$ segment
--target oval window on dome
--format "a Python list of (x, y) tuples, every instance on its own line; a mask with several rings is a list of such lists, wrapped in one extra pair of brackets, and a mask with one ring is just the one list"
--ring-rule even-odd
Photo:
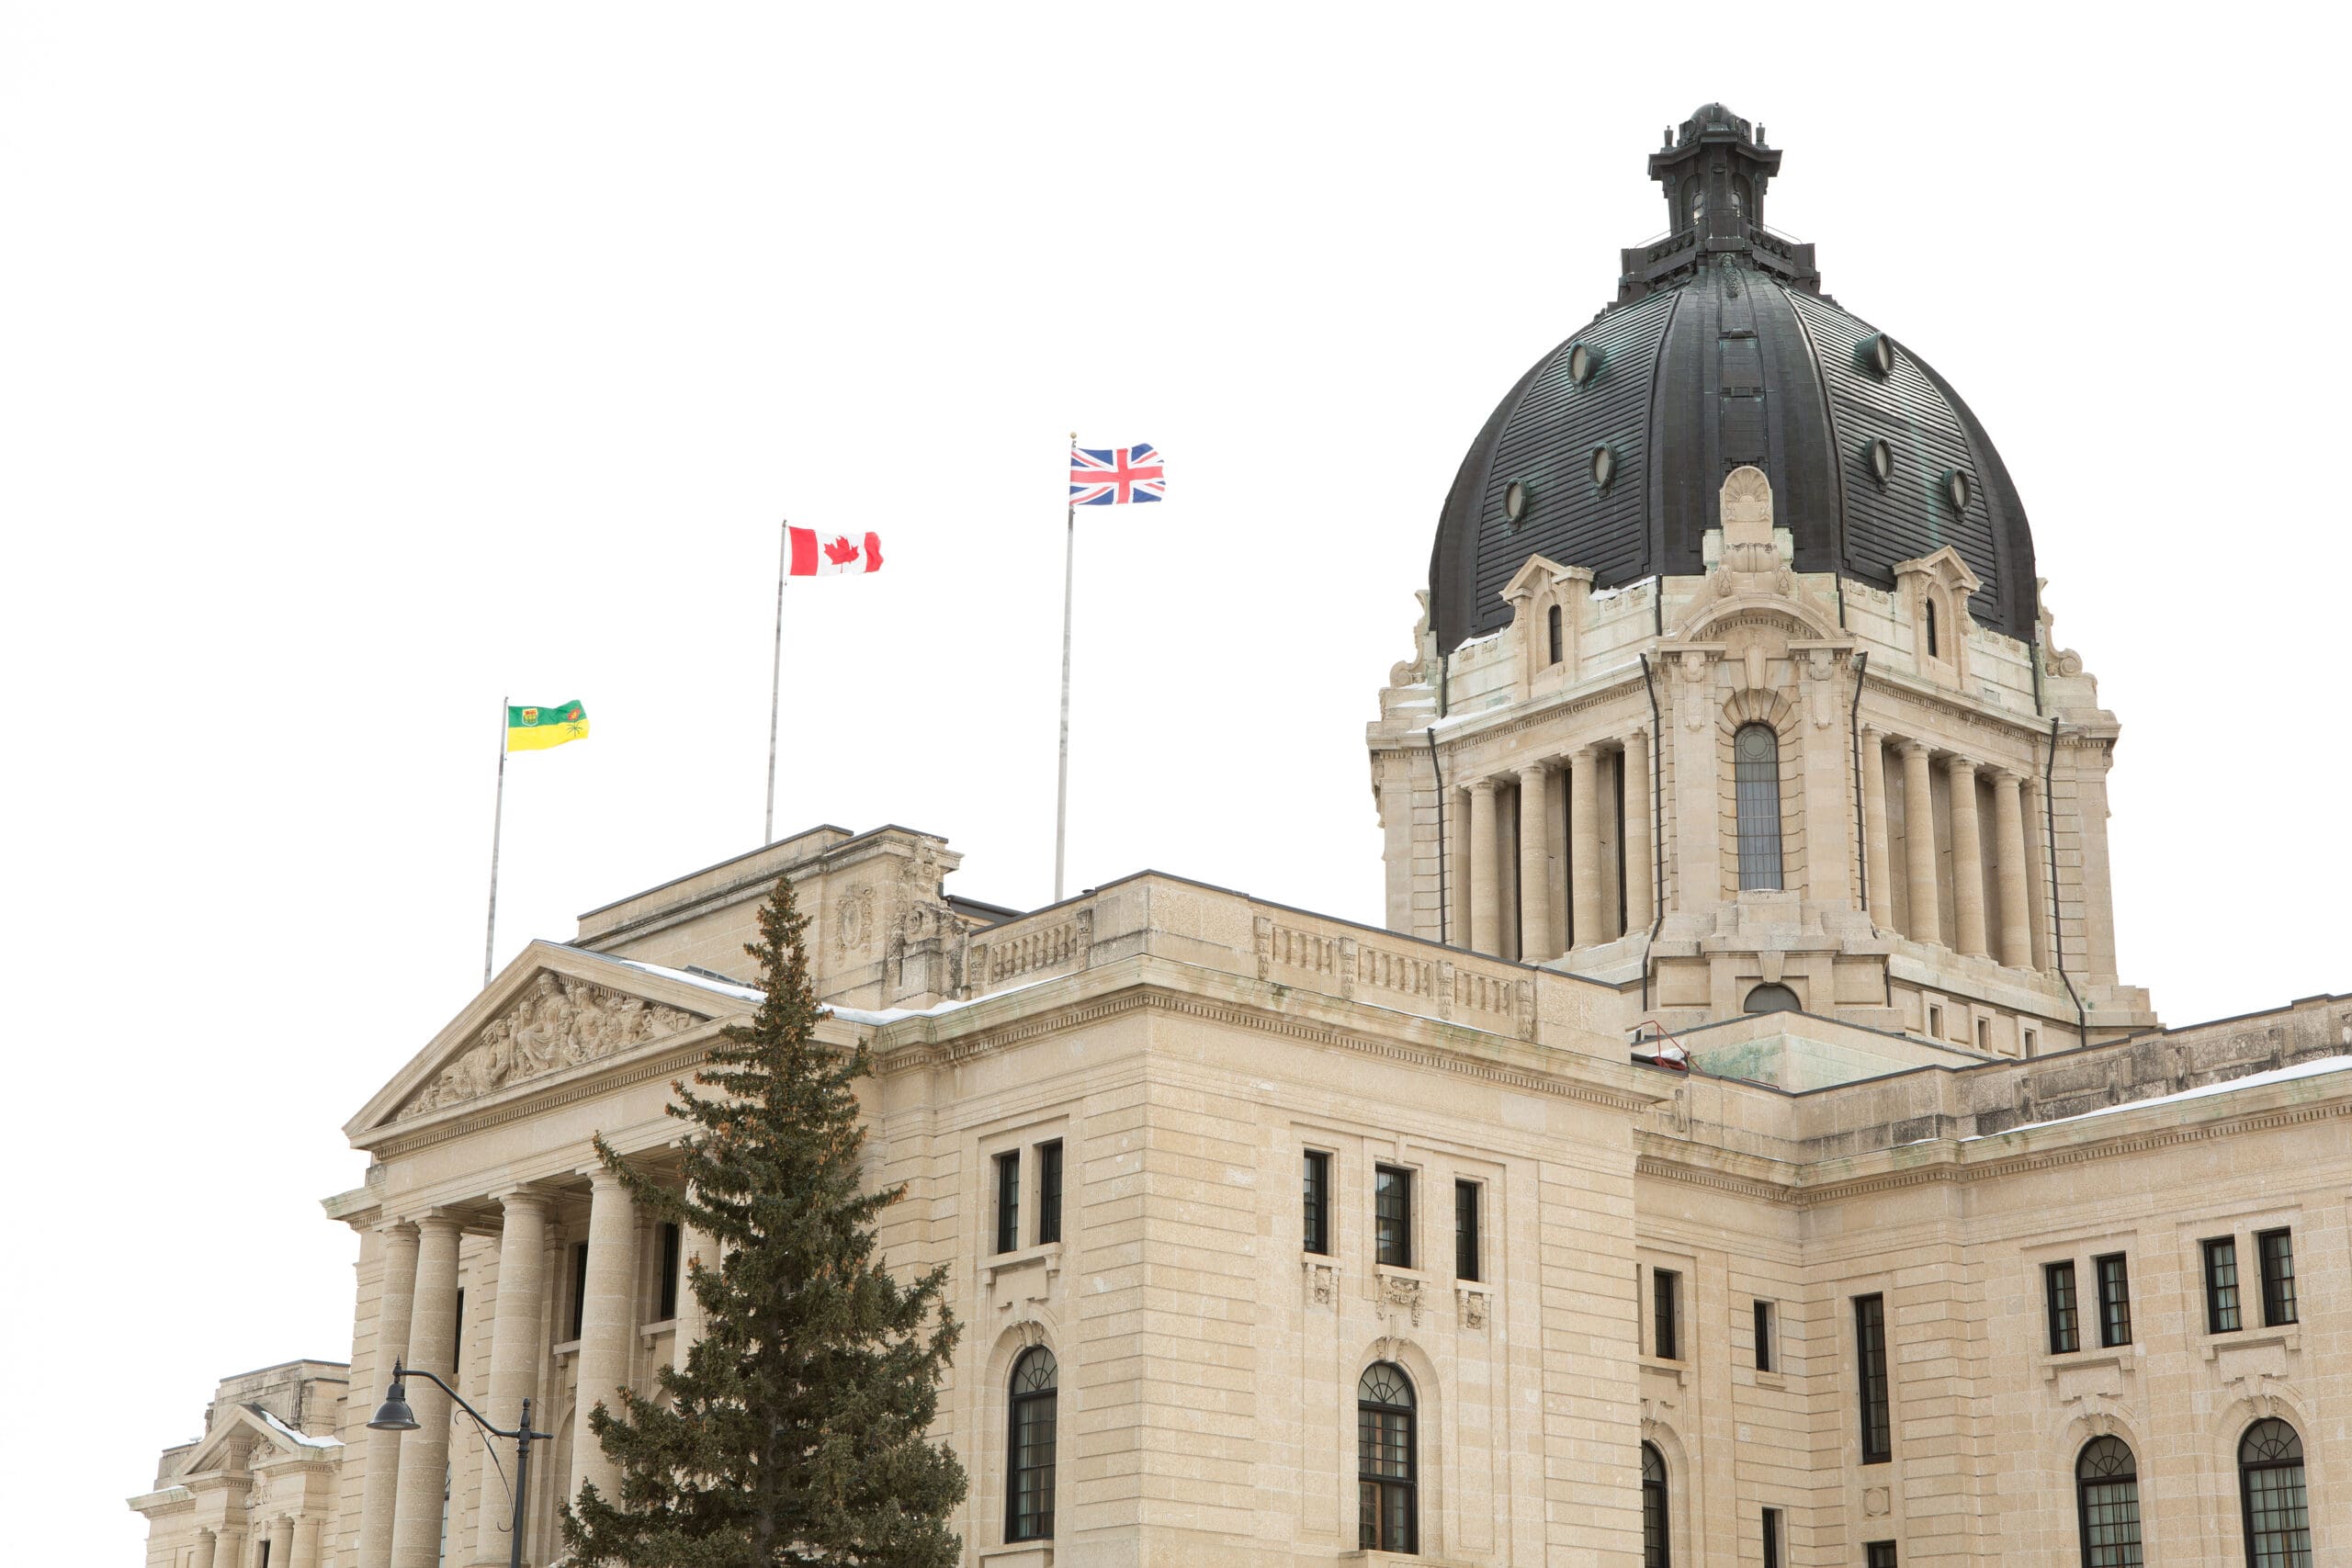
[(1894, 464), (1894, 456), (1890, 444), (1883, 438), (1871, 440), (1866, 446), (1863, 454), (1865, 465), (1874, 481), (1883, 488), (1890, 482)]
[(1947, 474), (1945, 480), (1945, 490), (1947, 498), (1955, 512), (1966, 512), (1973, 496), (1973, 482), (1966, 472), (1956, 469)]
[(1882, 332), (1866, 338), (1858, 347), (1857, 355), (1863, 368), (1872, 375), (1883, 378), (1890, 375), (1896, 363), (1896, 349), (1891, 339)]
[(1513, 479), (1506, 484), (1503, 499), (1503, 508), (1507, 523), (1515, 528), (1524, 521), (1528, 508), (1530, 497), (1529, 488), (1524, 480)]
[(1567, 370), (1572, 382), (1580, 387), (1589, 383), (1600, 367), (1600, 357), (1597, 351), (1583, 344), (1573, 344), (1568, 355)]
[(1593, 447), (1589, 461), (1589, 470), (1594, 485), (1604, 491), (1610, 488), (1616, 474), (1617, 457), (1612, 448), (1606, 445)]

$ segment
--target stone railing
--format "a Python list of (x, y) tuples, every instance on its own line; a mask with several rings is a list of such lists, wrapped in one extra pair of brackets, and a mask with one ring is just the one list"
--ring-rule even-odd
[(1055, 909), (987, 929), (972, 941), (968, 972), (971, 988), (984, 992), (1026, 976), (1066, 966), (1084, 967), (1092, 940), (1094, 910), (1091, 905)]
[(1448, 950), (1392, 939), (1358, 937), (1356, 930), (1285, 912), (1280, 916), (1258, 915), (1253, 922), (1259, 978), (1527, 1039), (1534, 1038), (1536, 1019), (1533, 976), (1512, 965)]

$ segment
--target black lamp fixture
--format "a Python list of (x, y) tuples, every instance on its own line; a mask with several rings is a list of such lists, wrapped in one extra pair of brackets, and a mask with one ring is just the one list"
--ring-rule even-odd
[(383, 1402), (367, 1426), (369, 1430), (409, 1432), (422, 1427), (407, 1400), (405, 1381), (412, 1374), (424, 1378), (441, 1389), (490, 1436), (516, 1440), (516, 1470), (513, 1485), (514, 1511), (510, 1525), (510, 1568), (522, 1568), (525, 1500), (527, 1495), (530, 1444), (535, 1440), (548, 1440), (551, 1435), (532, 1430), (530, 1423), (530, 1399), (522, 1400), (518, 1427), (512, 1430), (497, 1428), (435, 1374), (417, 1369), (409, 1369), (396, 1359), (393, 1378)]

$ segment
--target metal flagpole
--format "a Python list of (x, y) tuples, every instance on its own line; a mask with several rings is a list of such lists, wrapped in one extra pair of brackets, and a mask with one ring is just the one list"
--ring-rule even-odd
[(772, 704), (763, 846), (774, 841), (773, 832), (780, 688), (781, 634), (785, 590), (789, 556), (788, 520), (780, 521), (780, 544), (774, 649), (772, 662)]
[(495, 917), (501, 837), (503, 830), (503, 800), (504, 761), (507, 754), (507, 732), (509, 714), (506, 698), (503, 696), (500, 706), (499, 749), (497, 773), (496, 805), (494, 808), (493, 834), (484, 960), (483, 985), (485, 988), (490, 984), (494, 950)]
[[(1062, 644), (1059, 737), (1054, 887), (1054, 901), (1060, 902), (1064, 891), (1069, 724), (1072, 592), (1074, 581), (1074, 500), (1066, 506), (1065, 613)], [(1073, 464), (1077, 435), (1073, 431), (1070, 437)]]

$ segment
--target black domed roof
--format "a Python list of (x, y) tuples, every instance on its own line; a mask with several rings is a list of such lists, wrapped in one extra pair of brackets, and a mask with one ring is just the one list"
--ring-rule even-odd
[[(1752, 463), (1772, 481), (1777, 524), (1792, 531), (1796, 567), (1891, 589), (1894, 564), (1953, 546), (1983, 584), (1969, 607), (1980, 626), (2030, 638), (2036, 620), (2033, 550), (2026, 516), (2006, 468), (1975, 418), (1948, 383), (1906, 347), (1819, 294), (1811, 245), (1788, 241), (1762, 227), (1764, 190), (1781, 158), (1747, 122), (1713, 104), (1695, 113), (1649, 162), (1682, 226), (1664, 241), (1625, 252), (1618, 301), (1533, 367), (1497, 408), (1469, 451), (1446, 500), (1430, 563), (1431, 620), (1442, 651), (1500, 628), (1510, 615), (1500, 591), (1532, 554), (1592, 570), (1601, 589), (1657, 574), (1701, 574), (1703, 534), (1718, 525), (1719, 486), (1732, 468)], [(1512, 483), (1521, 486), (1516, 520), (1506, 510)]]

